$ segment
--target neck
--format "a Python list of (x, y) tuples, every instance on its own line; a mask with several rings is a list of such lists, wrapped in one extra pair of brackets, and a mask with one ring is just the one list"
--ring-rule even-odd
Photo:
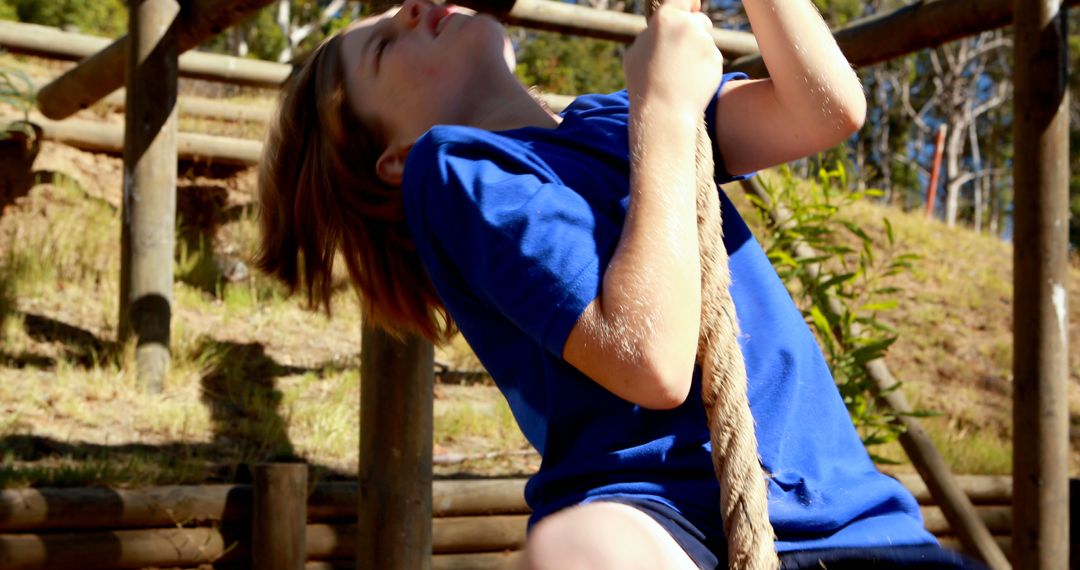
[(531, 94), (508, 69), (504, 72), (485, 78), (486, 89), (472, 107), (478, 111), (468, 118), (467, 124), (491, 131), (509, 130), (526, 127), (555, 128), (561, 121), (561, 117), (551, 111)]

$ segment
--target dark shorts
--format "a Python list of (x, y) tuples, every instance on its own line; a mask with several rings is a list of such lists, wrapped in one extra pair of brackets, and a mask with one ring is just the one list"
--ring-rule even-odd
[[(942, 569), (965, 570), (986, 570), (985, 566), (956, 552), (944, 549), (937, 545), (919, 545), (882, 548), (848, 548), (795, 551), (780, 554), (781, 570), (823, 569), (834, 570), (853, 570), (867, 568), (886, 570), (921, 570)], [(626, 497), (615, 497), (602, 500), (629, 505), (642, 511), (658, 522), (676, 540), (701, 570), (717, 570), (726, 568), (726, 544), (721, 537), (712, 540), (682, 515), (664, 504), (649, 500)]]

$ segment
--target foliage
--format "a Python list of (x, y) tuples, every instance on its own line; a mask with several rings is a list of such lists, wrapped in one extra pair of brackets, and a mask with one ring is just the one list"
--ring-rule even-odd
[(0, 103), (5, 103), (14, 107), (21, 113), (23, 122), (29, 122), (29, 114), (35, 103), (36, 97), (36, 92), (33, 82), (27, 74), (20, 70), (10, 70), (0, 69)]
[(30, 23), (62, 28), (74, 28), (81, 32), (109, 37), (116, 37), (126, 33), (128, 21), (126, 3), (122, 0), (97, 0), (90, 2), (82, 0), (0, 0), (0, 18), (9, 18)]
[(519, 47), (516, 73), (523, 83), (545, 92), (572, 95), (588, 93), (606, 93), (619, 90), (625, 87), (622, 64), (623, 47), (619, 43), (591, 38), (567, 37), (551, 32), (535, 32), (526, 34)]
[[(769, 259), (800, 305), (806, 321), (817, 336), (845, 404), (867, 447), (894, 441), (903, 429), (896, 421), (892, 411), (876, 405), (876, 386), (865, 365), (883, 356), (897, 338), (895, 330), (878, 318), (879, 314), (896, 307), (896, 289), (882, 285), (884, 279), (910, 268), (917, 255), (897, 251), (891, 224), (884, 219), (886, 243), (879, 244), (861, 227), (840, 215), (844, 208), (865, 197), (880, 195), (879, 191), (848, 191), (846, 169), (839, 165), (832, 170), (820, 169), (818, 183), (799, 184), (788, 169), (782, 169), (780, 184), (764, 184), (769, 196), (768, 203), (755, 195), (750, 197), (771, 230), (764, 240)], [(771, 204), (782, 204), (790, 209), (790, 216), (781, 224), (771, 223)], [(794, 253), (799, 245), (810, 246), (817, 255), (802, 259)], [(847, 245), (835, 232), (839, 229), (846, 232), (847, 241), (854, 241), (855, 246)]]

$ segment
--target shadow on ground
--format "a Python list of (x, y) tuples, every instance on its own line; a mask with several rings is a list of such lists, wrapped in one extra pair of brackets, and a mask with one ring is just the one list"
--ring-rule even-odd
[[(302, 462), (288, 436), (288, 419), (281, 414), (282, 393), (275, 384), (281, 376), (341, 370), (345, 365), (336, 363), (325, 366), (303, 367), (282, 365), (266, 354), (263, 344), (222, 341), (204, 338), (192, 349), (200, 370), (200, 400), (210, 411), (213, 435), (209, 442), (192, 443), (181, 441), (158, 444), (135, 443), (111, 445), (81, 441), (74, 432), (69, 442), (32, 434), (32, 425), (0, 437), (0, 489), (10, 485), (57, 486), (97, 485), (116, 480), (133, 484), (164, 484), (247, 481), (247, 465), (264, 462)], [(34, 369), (47, 376), (61, 360), (85, 367), (97, 366), (106, 358), (119, 358), (120, 348), (114, 340), (100, 338), (88, 330), (43, 315), (13, 310), (0, 281), (0, 317), (21, 317), (27, 335), (40, 342), (61, 346), (62, 356), (0, 350), (0, 367)], [(313, 478), (341, 478), (347, 475), (325, 466), (311, 465)]]

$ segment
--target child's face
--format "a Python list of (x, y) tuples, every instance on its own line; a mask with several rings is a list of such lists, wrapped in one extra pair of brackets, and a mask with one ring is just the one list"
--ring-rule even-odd
[(434, 5), (426, 0), (407, 0), (402, 6), (354, 24), (344, 31), (341, 44), (349, 103), (353, 111), (364, 122), (375, 127), (388, 145), (410, 143), (435, 124), (467, 124), (472, 110), (469, 104), (476, 99), (474, 90), (483, 88), (483, 82), (474, 79), (490, 77), (491, 65), (506, 66), (505, 55), (508, 43), (502, 26), (495, 20), (455, 6)]

